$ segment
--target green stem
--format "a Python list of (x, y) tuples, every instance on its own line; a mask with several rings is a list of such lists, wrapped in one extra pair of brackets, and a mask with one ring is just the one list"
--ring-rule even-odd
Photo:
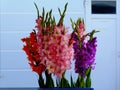
[(87, 88), (91, 88), (91, 68), (88, 68), (87, 73), (88, 71), (87, 75), (86, 80), (86, 86)]
[(46, 88), (53, 88), (54, 87), (54, 83), (51, 75), (50, 73), (49, 75), (47, 70), (45, 71), (46, 79)]
[(85, 88), (85, 85), (84, 76), (81, 76), (80, 83), (80, 88)]
[(44, 88), (45, 87), (44, 82), (44, 80), (41, 74), (39, 76), (39, 81), (38, 79), (39, 86), (40, 88)]

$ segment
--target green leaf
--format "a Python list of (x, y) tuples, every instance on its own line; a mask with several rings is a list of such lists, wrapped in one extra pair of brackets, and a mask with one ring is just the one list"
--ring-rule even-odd
[(86, 76), (90, 75), (91, 71), (91, 70), (90, 66), (85, 72)]
[(46, 79), (46, 88), (53, 88), (54, 87), (54, 83), (51, 75), (50, 73), (49, 75), (47, 70), (45, 71)]
[(90, 88), (91, 86), (91, 68), (90, 67), (85, 71), (87, 72), (85, 72), (87, 77), (86, 78), (86, 87)]
[(71, 76), (71, 87), (73, 87), (74, 89), (75, 85), (75, 84), (73, 80), (72, 75)]
[(37, 5), (34, 1), (35, 8), (36, 6), (37, 14), (38, 19), (39, 17), (39, 10)]
[(77, 82), (76, 80), (75, 87), (80, 88), (84, 88), (85, 86), (84, 76), (78, 75)]
[(86, 86), (87, 88), (91, 88), (91, 80), (90, 76), (87, 76), (86, 81)]
[(79, 74), (75, 84), (76, 85), (74, 86), (79, 88), (80, 86), (80, 80), (81, 76)]
[(63, 73), (62, 78), (60, 82), (60, 87), (63, 88), (69, 88), (70, 86), (68, 81), (65, 77), (65, 73)]
[(81, 76), (80, 83), (80, 88), (85, 88), (85, 85), (84, 76)]
[(67, 79), (63, 78), (61, 80), (61, 88), (66, 88), (70, 87), (70, 86)]

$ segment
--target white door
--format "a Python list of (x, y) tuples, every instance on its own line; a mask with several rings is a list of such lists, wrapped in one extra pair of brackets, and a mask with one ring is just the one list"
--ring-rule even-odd
[[(118, 9), (120, 8), (118, 4), (119, 2), (120, 4), (119, 0), (116, 1), (117, 4), (116, 6), (115, 4), (116, 10), (116, 12), (107, 13), (109, 12), (104, 13), (100, 12), (100, 13), (98, 12), (96, 13), (92, 11), (93, 6), (92, 8), (93, 1), (108, 1), (109, 4), (109, 1), (114, 1), (116, 0), (86, 0), (86, 23), (86, 27), (89, 26), (88, 29), (96, 29), (101, 31), (97, 34), (96, 35), (98, 38), (98, 45), (97, 52), (96, 63), (96, 67), (94, 71), (93, 72), (93, 86), (95, 89), (96, 90), (120, 90), (120, 66), (120, 58), (119, 54), (120, 48), (120, 35), (119, 37), (120, 31), (119, 25), (120, 23), (120, 18), (117, 16), (120, 16), (120, 12), (119, 14)], [(88, 11), (87, 9), (88, 7), (89, 9)], [(97, 9), (97, 8), (98, 7), (94, 8)], [(100, 11), (100, 6), (99, 9)]]

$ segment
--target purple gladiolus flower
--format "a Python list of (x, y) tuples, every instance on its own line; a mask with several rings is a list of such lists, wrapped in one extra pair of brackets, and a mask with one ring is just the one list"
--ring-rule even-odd
[[(96, 37), (92, 38), (92, 40), (87, 40), (89, 41), (85, 42), (84, 39), (80, 41), (79, 41), (77, 36), (74, 32), (73, 37), (74, 41), (75, 41), (73, 45), (74, 51), (75, 66), (75, 72), (80, 74), (81, 75), (85, 75), (85, 71), (89, 68), (94, 69), (95, 61), (96, 47), (97, 46), (96, 41)], [(81, 42), (81, 46), (80, 43), (79, 42)]]

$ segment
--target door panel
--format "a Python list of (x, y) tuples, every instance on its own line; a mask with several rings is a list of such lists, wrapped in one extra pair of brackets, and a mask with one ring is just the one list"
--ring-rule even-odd
[(116, 68), (116, 20), (112, 19), (101, 19), (99, 20), (95, 19), (90, 20), (92, 21), (92, 26), (93, 30), (94, 28), (98, 30), (99, 30), (101, 31), (97, 34), (96, 34), (98, 38), (98, 44), (96, 60), (96, 67), (94, 72), (93, 70), (93, 87), (97, 90), (116, 90), (116, 78), (117, 80), (116, 75), (117, 75)]
[[(120, 29), (119, 25), (120, 23), (119, 21), (120, 17), (119, 18), (120, 12), (117, 11), (120, 10), (119, 5), (120, 1), (118, 0), (86, 0), (86, 25), (89, 26), (87, 30), (89, 31), (89, 30), (93, 29), (100, 30), (100, 32), (95, 36), (98, 36), (98, 44), (97, 53), (96, 62), (96, 66), (95, 71), (94, 69), (92, 76), (93, 74), (92, 80), (93, 78), (93, 86), (95, 89), (96, 90), (120, 90), (120, 86), (119, 88), (120, 82), (120, 65), (118, 57), (118, 51), (120, 50), (119, 45), (120, 47), (120, 37), (119, 33)], [(92, 2), (90, 1), (116, 1), (116, 9), (117, 13), (115, 14), (92, 14), (92, 7), (91, 9)], [(87, 9), (88, 7), (89, 9), (88, 11)]]

